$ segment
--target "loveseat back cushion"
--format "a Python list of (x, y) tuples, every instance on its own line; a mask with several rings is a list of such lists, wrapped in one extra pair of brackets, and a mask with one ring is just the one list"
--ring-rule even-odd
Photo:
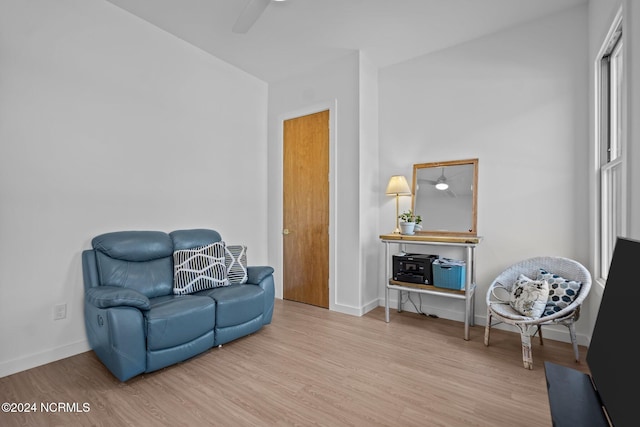
[(171, 294), (173, 283), (173, 264), (172, 260), (173, 244), (169, 234), (157, 231), (121, 231), (98, 235), (92, 241), (92, 245), (95, 251), (100, 285), (115, 286), (133, 289), (150, 298)]
[(177, 250), (192, 249), (212, 244), (221, 241), (221, 236), (217, 231), (208, 229), (188, 229), (184, 230), (178, 230), (168, 233), (173, 243), (173, 251)]

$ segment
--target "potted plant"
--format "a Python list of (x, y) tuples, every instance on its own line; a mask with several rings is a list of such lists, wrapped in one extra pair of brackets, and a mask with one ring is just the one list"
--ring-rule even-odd
[(421, 226), (422, 219), (420, 215), (415, 215), (415, 223), (414, 230), (415, 232), (423, 230), (422, 229), (422, 224)]
[(415, 228), (416, 224), (420, 224), (422, 220), (420, 216), (413, 213), (411, 209), (402, 213), (398, 218), (402, 221), (400, 224), (401, 234), (409, 235), (413, 235)]

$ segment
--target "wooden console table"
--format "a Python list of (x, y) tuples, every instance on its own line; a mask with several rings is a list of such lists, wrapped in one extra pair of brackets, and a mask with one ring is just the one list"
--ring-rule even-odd
[[(404, 291), (435, 295), (464, 300), (465, 304), (464, 339), (469, 341), (469, 326), (474, 326), (474, 308), (476, 281), (475, 274), (475, 248), (481, 242), (481, 237), (475, 236), (446, 236), (421, 234), (411, 235), (393, 234), (380, 234), (380, 239), (385, 245), (385, 321), (389, 323), (389, 290), (398, 290), (398, 312), (402, 311), (402, 292)], [(392, 260), (389, 245), (396, 244), (400, 245), (401, 251), (405, 251), (404, 244), (439, 246), (453, 246), (463, 248), (465, 252), (465, 261), (467, 270), (465, 276), (465, 289), (458, 291), (427, 285), (423, 285), (392, 280), (389, 266)]]

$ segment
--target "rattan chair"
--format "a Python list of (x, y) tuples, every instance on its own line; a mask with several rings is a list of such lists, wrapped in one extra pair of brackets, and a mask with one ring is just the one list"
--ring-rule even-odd
[[(580, 263), (571, 259), (559, 257), (535, 257), (513, 264), (500, 274), (491, 284), (486, 295), (487, 313), (484, 341), (485, 346), (489, 346), (490, 331), (491, 327), (501, 323), (513, 325), (518, 328), (521, 336), (523, 361), (524, 367), (528, 369), (533, 369), (533, 360), (531, 346), (531, 337), (538, 333), (541, 345), (543, 344), (541, 326), (555, 324), (561, 324), (568, 327), (576, 361), (580, 361), (574, 323), (579, 319), (581, 305), (589, 293), (592, 281), (590, 272)], [(504, 287), (508, 292), (521, 273), (530, 278), (535, 279), (540, 268), (563, 277), (569, 280), (580, 281), (582, 285), (576, 298), (566, 307), (559, 311), (547, 316), (536, 318), (522, 316), (508, 304), (497, 300), (494, 295), (494, 289)]]

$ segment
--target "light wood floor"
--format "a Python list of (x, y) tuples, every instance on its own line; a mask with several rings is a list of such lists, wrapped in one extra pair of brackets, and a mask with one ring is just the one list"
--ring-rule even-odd
[[(107, 371), (91, 351), (0, 379), (0, 402), (36, 402), (38, 413), (0, 413), (0, 426), (294, 426), (448, 426), (517, 427), (551, 426), (543, 362), (547, 360), (588, 372), (585, 360), (586, 348), (581, 347), (581, 363), (574, 362), (571, 344), (548, 340), (541, 347), (537, 338), (533, 342), (534, 369), (530, 371), (522, 367), (519, 335), (492, 329), (491, 346), (483, 345), (483, 326), (471, 326), (470, 341), (463, 340), (463, 323), (392, 310), (390, 323), (384, 322), (384, 308), (380, 307), (360, 318), (294, 302), (276, 300), (273, 322), (256, 333), (205, 353), (183, 363), (121, 383)], [(40, 405), (61, 402), (80, 412), (41, 413)], [(89, 411), (81, 412), (87, 402)]]

